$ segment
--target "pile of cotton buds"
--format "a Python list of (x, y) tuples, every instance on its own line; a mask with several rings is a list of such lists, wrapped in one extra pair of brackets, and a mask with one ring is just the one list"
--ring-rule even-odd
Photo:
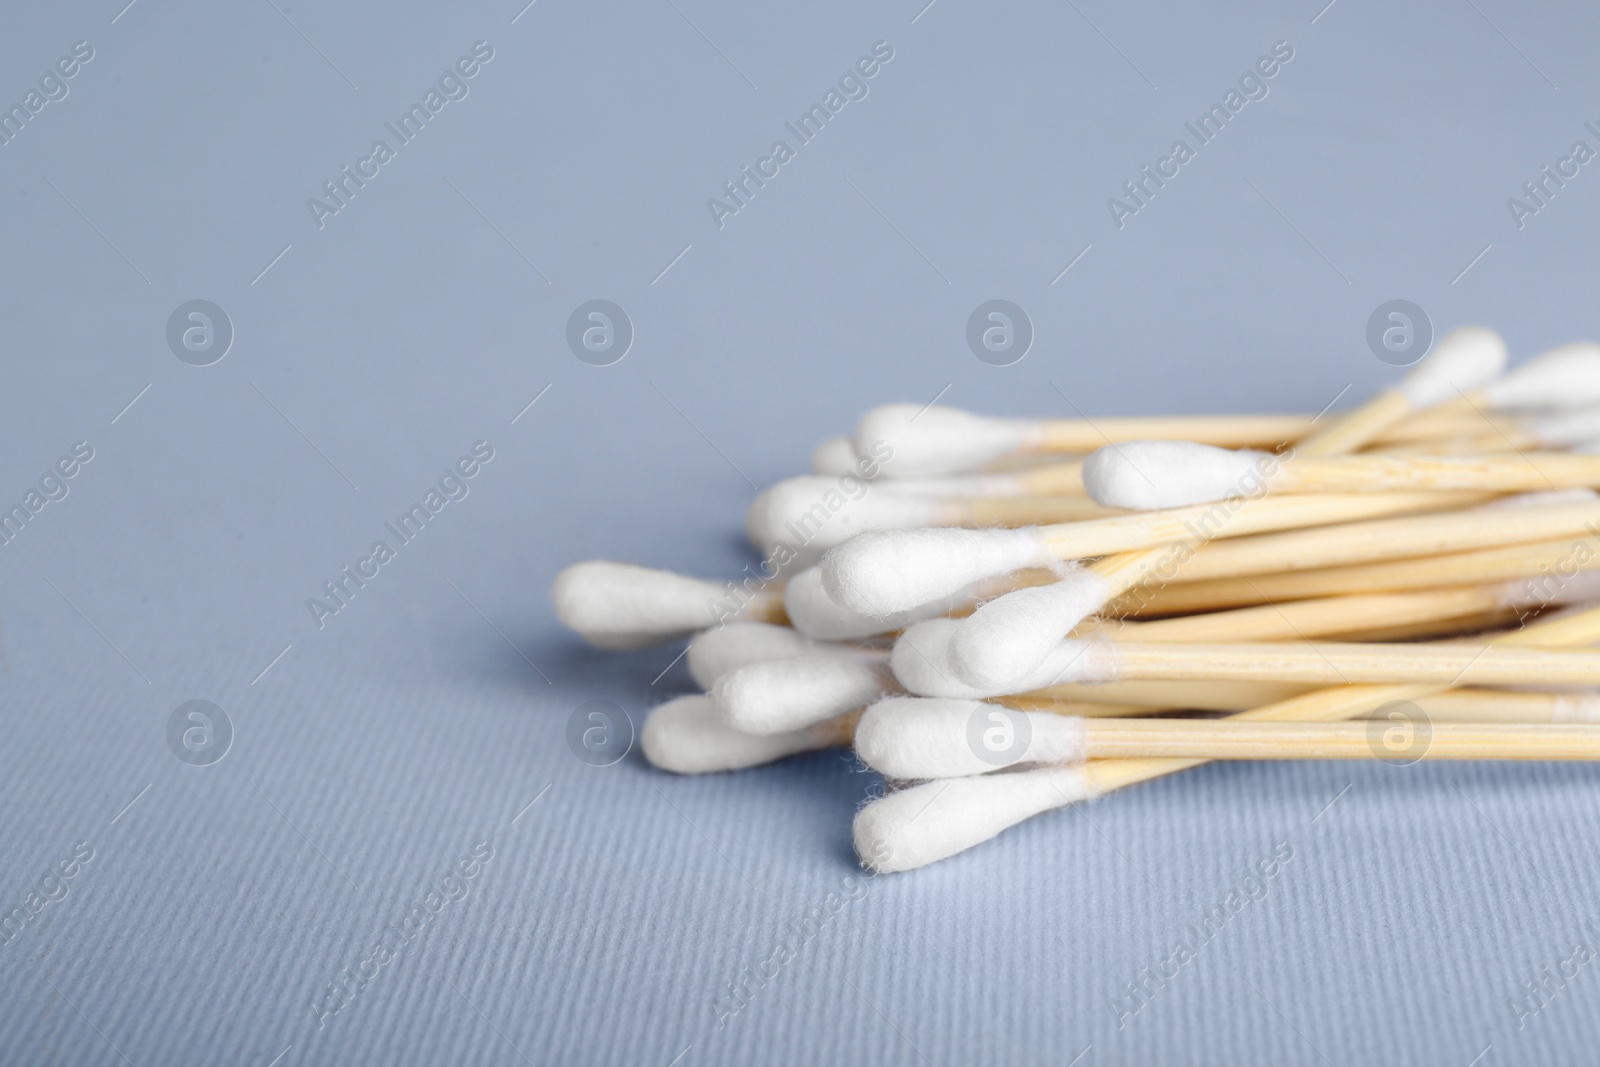
[[(1506, 371), (1507, 347), (1494, 331), (1469, 326), (1450, 333), (1396, 385), (1348, 413), (1029, 420), (989, 418), (937, 406), (890, 405), (867, 412), (853, 437), (826, 440), (812, 456), (812, 472), (761, 492), (746, 515), (746, 533), (763, 556), (759, 577), (719, 583), (613, 561), (578, 562), (557, 575), (551, 594), (559, 618), (595, 646), (617, 650), (688, 638), (687, 669), (704, 691), (656, 706), (639, 734), (645, 759), (669, 773), (700, 774), (749, 769), (800, 753), (849, 744), (889, 789), (856, 813), (853, 838), (861, 860), (876, 871), (904, 871), (959, 853), (1032, 816), (1214, 759), (1373, 759), (1411, 743), (1416, 759), (1591, 759), (1600, 757), (1600, 651), (1600, 454), (1600, 345), (1567, 344)], [(1389, 729), (1422, 718), (1426, 731)]]

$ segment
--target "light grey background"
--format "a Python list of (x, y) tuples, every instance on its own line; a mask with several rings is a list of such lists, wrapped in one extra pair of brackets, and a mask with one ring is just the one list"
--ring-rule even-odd
[[(1481, 0), (1208, 4), (809, 3), (782, 8), (696, 1), (293, 5), (102, 1), (10, 6), (0, 36), (0, 102), (16, 101), (78, 39), (96, 56), (0, 155), (5, 251), (0, 267), (0, 501), (9, 506), (80, 439), (96, 457), (0, 554), (5, 774), (0, 775), (0, 910), (10, 910), (81, 840), (96, 856), (0, 955), (0, 1060), (10, 1063), (682, 1063), (1570, 1063), (1599, 1040), (1600, 968), (1588, 964), (1522, 1026), (1508, 1001), (1583, 943), (1593, 949), (1600, 804), (1587, 767), (1215, 766), (1035, 821), (966, 856), (875, 882), (720, 1030), (712, 1001), (854, 870), (847, 824), (876, 780), (833, 752), (738, 776), (675, 780), (630, 757), (599, 770), (576, 761), (563, 740), (568, 713), (586, 699), (613, 699), (635, 718), (690, 684), (672, 646), (615, 656), (587, 651), (552, 620), (547, 583), (569, 561), (604, 556), (730, 578), (755, 559), (738, 535), (744, 504), (871, 404), (900, 399), (1019, 414), (1318, 409), (1396, 378), (1365, 349), (1366, 316), (1384, 299), (1416, 300), (1441, 328), (1479, 320), (1501, 329), (1517, 357), (1596, 333), (1596, 163), (1518, 230), (1505, 202), (1600, 120), (1594, 8)], [(479, 439), (497, 455), (425, 532), (320, 631), (304, 604)], [(1121, 231), (1104, 203), (1281, 39), (1296, 53), (1269, 88)], [(719, 232), (705, 203), (881, 39), (895, 56), (810, 146)], [(305, 204), (480, 39), (495, 58), (320, 231)], [(320, 1030), (312, 1002), (473, 845), (485, 840), (495, 857), (409, 948)], [(1280, 842), (1294, 858), (1200, 955), (1121, 1026), (1111, 1000)], [(967, 314), (994, 297), (1025, 307), (1038, 339), (1016, 367), (987, 367), (964, 346)], [(592, 297), (620, 303), (638, 330), (624, 361), (595, 369), (565, 349), (566, 316)], [(196, 369), (166, 349), (167, 315), (194, 297), (220, 303), (237, 331), (225, 360)], [(197, 769), (166, 749), (166, 717), (191, 698), (219, 703), (237, 731), (226, 759)]]

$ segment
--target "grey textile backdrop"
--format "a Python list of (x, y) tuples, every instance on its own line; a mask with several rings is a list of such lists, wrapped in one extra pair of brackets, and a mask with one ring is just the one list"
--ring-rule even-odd
[[(614, 656), (587, 650), (553, 621), (546, 589), (563, 564), (603, 556), (728, 578), (755, 559), (738, 534), (752, 489), (801, 470), (811, 446), (877, 402), (932, 400), (1007, 415), (1310, 409), (1353, 402), (1399, 374), (1368, 350), (1366, 320), (1384, 300), (1414, 300), (1439, 329), (1478, 320), (1502, 330), (1517, 357), (1595, 335), (1600, 167), (1572, 160), (1575, 141), (1600, 149), (1595, 8), (1467, 0), (1182, 4), (809, 3), (782, 8), (691, 0), (294, 4), (77, 1), (9, 6), (0, 38), (0, 105), (21, 104), (0, 150), (5, 242), (0, 291), (0, 504), (31, 516), (0, 550), (5, 774), (0, 775), (0, 913), (0, 1058), (6, 1064), (680, 1063), (1544, 1063), (1589, 1060), (1600, 1033), (1596, 772), (1584, 767), (1215, 766), (1034, 821), (971, 853), (910, 875), (859, 880), (847, 825), (877, 780), (835, 751), (740, 775), (677, 780), (630, 755), (610, 767), (580, 763), (565, 739), (574, 708), (609, 699), (633, 718), (690, 685), (674, 645)], [(321, 627), (307, 606), (481, 440), (494, 458)], [(1280, 41), (1293, 57), (1120, 228), (1107, 206)], [(981, 363), (964, 340), (972, 309), (996, 297), (1022, 306), (1037, 336), (1015, 366)], [(624, 360), (598, 368), (568, 350), (567, 317), (591, 298), (620, 304), (636, 333)], [(786, 130), (879, 43), (892, 52), (808, 145)], [(795, 154), (719, 228), (707, 203), (783, 139)], [(168, 317), (197, 298), (221, 307), (234, 334), (224, 359), (202, 333), (170, 347)], [(388, 131), (480, 41), (492, 57), (446, 85), (409, 144)], [(225, 725), (170, 718), (193, 699), (223, 709), (232, 747), (212, 764)], [(370, 174), (335, 213), (322, 187), (348, 166)], [(1521, 190), (1548, 166), (1570, 175), (1533, 202)], [(1228, 919), (1208, 938), (1194, 931), (1221, 901)]]

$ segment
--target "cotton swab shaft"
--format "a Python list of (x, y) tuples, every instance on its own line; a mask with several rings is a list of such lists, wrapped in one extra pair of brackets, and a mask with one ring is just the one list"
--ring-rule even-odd
[(1412, 404), (1402, 395), (1394, 391), (1386, 391), (1375, 397), (1361, 408), (1333, 421), (1302, 439), (1298, 451), (1305, 451), (1309, 454), (1336, 454), (1353, 452), (1374, 440), (1390, 427), (1404, 419), (1413, 409)]
[[(1514, 723), (1573, 722), (1600, 723), (1600, 694), (1585, 690), (1565, 692), (1518, 691), (1468, 688), (1448, 690), (1415, 698), (1411, 702), (1433, 721), (1443, 722)], [(1366, 718), (1387, 718), (1382, 709), (1372, 709), (1365, 713)]]
[(1303, 684), (1253, 681), (1131, 680), (1100, 683), (1066, 683), (1024, 693), (993, 698), (997, 703), (1028, 710), (1049, 710), (1064, 703), (1074, 705), (1084, 702), (1165, 709), (1186, 709), (1210, 711), (1239, 711), (1260, 706), (1304, 692), (1309, 687)]
[[(1154, 758), (1248, 760), (1376, 759), (1388, 754), (1372, 739), (1373, 726), (1367, 723), (1301, 723), (1176, 720), (1082, 721), (1084, 758)], [(1422, 759), (1592, 761), (1600, 758), (1600, 729), (1593, 725), (1439, 723), (1427, 725), (1425, 735), (1419, 731), (1411, 757)]]
[[(1306, 686), (1287, 683), (1150, 681), (1107, 683), (1099, 686), (1071, 684), (993, 699), (995, 703), (1020, 710), (1052, 711), (1088, 717), (1108, 712), (1080, 711), (1083, 707), (1128, 709), (1125, 714), (1138, 715), (1177, 710), (1224, 712), (1243, 712), (1307, 693)], [(1487, 722), (1600, 722), (1600, 694), (1582, 690), (1549, 692), (1496, 689), (1463, 688), (1444, 690), (1409, 700), (1434, 721)], [(1365, 716), (1378, 716), (1377, 709), (1368, 709)]]
[[(1275, 464), (1255, 453), (1237, 453), (1239, 459), (1258, 463), (1272, 471), (1261, 476), (1269, 492), (1339, 492), (1407, 489), (1475, 489), (1510, 492), (1600, 486), (1600, 456), (1540, 451), (1538, 443), (1519, 434), (1520, 441), (1498, 434), (1449, 438), (1432, 438), (1406, 445), (1384, 446), (1384, 453), (1329, 457), (1302, 457)], [(1004, 476), (969, 479), (907, 481), (904, 488), (936, 493), (969, 486), (988, 496), (1084, 496), (1083, 460), (1042, 464)], [(1132, 442), (1111, 447), (1134, 448)]]
[(1492, 331), (1481, 327), (1462, 327), (1443, 336), (1436, 347), (1398, 386), (1381, 392), (1358, 409), (1334, 420), (1304, 437), (1296, 451), (1303, 455), (1334, 455), (1355, 452), (1416, 411), (1437, 407), (1467, 392), (1478, 390), (1503, 372), (1507, 355), (1504, 341)]
[(1460, 684), (1497, 685), (1535, 684), (1575, 686), (1600, 685), (1600, 651), (1574, 651), (1451, 644), (1267, 643), (1229, 644), (1182, 644), (1105, 642), (1100, 649), (1086, 643), (1084, 656), (1108, 655), (1113, 676), (1129, 679), (1264, 680), (1319, 685), (1403, 682), (1452, 686)]
[(1186, 439), (1218, 444), (1226, 441), (1239, 443), (1230, 447), (1244, 447), (1248, 445), (1274, 445), (1297, 439), (1305, 433), (1311, 421), (1307, 415), (1255, 415), (1111, 417), (1088, 420), (1044, 420), (1040, 422), (1036, 451), (1063, 453), (1090, 452), (1110, 442), (1150, 439)]
[[(1551, 583), (1553, 592), (1580, 574), (1600, 568), (1600, 536), (1546, 541), (1422, 558), (1245, 577), (1181, 583), (1124, 596), (1107, 605), (1112, 614), (1172, 614), (1344, 594), (1403, 591), (1454, 585), (1503, 582), (1534, 576)], [(1529, 601), (1541, 599), (1530, 586)]]
[(1399, 759), (1411, 762), (1421, 758), (1503, 759), (1600, 759), (1600, 727), (1590, 724), (1441, 723), (1437, 728), (1415, 713), (1380, 717), (1366, 723), (1302, 723), (1180, 719), (1089, 719), (1063, 714), (1004, 712), (989, 703), (956, 699), (888, 697), (866, 709), (856, 728), (853, 748), (866, 765), (895, 780), (948, 779), (984, 775), (1000, 767), (1026, 763), (1073, 767), (1098, 759)]
[[(1395, 684), (1391, 685), (1349, 685), (1316, 690), (1244, 712), (1232, 717), (1236, 721), (1334, 722), (1366, 714), (1394, 701), (1416, 701), (1451, 687), (1422, 684)], [(1600, 607), (1563, 617), (1536, 620), (1523, 629), (1491, 637), (1492, 646), (1554, 649), (1580, 647), (1600, 642)], [(1200, 765), (1204, 759), (1141, 759), (1093, 761), (1086, 765), (1083, 787), (1089, 796), (1098, 794)]]
[(1470, 615), (1422, 621), (1396, 626), (1382, 626), (1345, 632), (1337, 635), (1337, 639), (1356, 642), (1389, 642), (1462, 638), (1500, 629), (1523, 620), (1532, 613), (1532, 608), (1525, 604), (1503, 606), (1497, 609)]
[(1600, 500), (1496, 509), (1490, 513), (1480, 509), (1346, 523), (1332, 526), (1264, 534), (1203, 545), (1177, 567), (1170, 581), (1189, 582), (1242, 575), (1305, 570), (1388, 559), (1429, 556), (1539, 541), (1593, 531), (1600, 523)]
[[(708, 697), (696, 695), (678, 698), (653, 710), (641, 733), (641, 748), (654, 765), (679, 774), (703, 774), (754, 767), (800, 753), (852, 744), (861, 712), (857, 710), (803, 729), (775, 735), (748, 735), (721, 724)], [(1541, 693), (1494, 690), (1456, 690), (1415, 701), (1434, 722), (1600, 722), (1600, 696), (1590, 693)], [(1069, 701), (1029, 701), (1003, 702), (1020, 710), (1042, 711), (1073, 718), (1149, 715), (1160, 709), (1133, 705), (1100, 705)], [(1370, 718), (1387, 718), (1381, 710), (1367, 713)], [(1103, 765), (1138, 761), (1101, 761)]]
[(1524, 452), (1509, 456), (1408, 456), (1360, 455), (1332, 458), (1298, 457), (1281, 465), (1264, 479), (1269, 490), (1288, 492), (1352, 492), (1431, 489), (1467, 489), (1513, 492), (1600, 486), (1600, 456), (1542, 452)]
[(1118, 640), (1161, 643), (1194, 641), (1225, 642), (1289, 640), (1353, 633), (1368, 629), (1420, 626), (1492, 612), (1504, 606), (1504, 596), (1497, 587), (1469, 587), (1421, 592), (1335, 596), (1143, 622), (1126, 622), (1106, 632)]
[(1480, 434), (1472, 433), (1449, 436), (1432, 437), (1406, 442), (1379, 441), (1367, 446), (1364, 452), (1379, 452), (1393, 456), (1431, 456), (1452, 455), (1465, 456), (1540, 449), (1548, 446), (1533, 432), (1523, 428), (1511, 427)]
[[(1434, 412), (1426, 412), (1411, 420), (1405, 418), (1412, 408), (1410, 401), (1391, 391), (1380, 395), (1355, 414), (1340, 419), (1337, 424), (1315, 432), (1308, 427), (1295, 449), (1296, 456), (1336, 456), (1355, 452), (1382, 433), (1406, 422), (1413, 427), (1435, 418)], [(1091, 567), (1105, 582), (1108, 598), (1154, 582), (1158, 589), (1173, 578), (1160, 572), (1163, 568), (1181, 563), (1172, 558), (1171, 548), (1158, 546), (1120, 552), (1099, 561)], [(1192, 547), (1203, 548), (1215, 543), (1212, 535), (1193, 538)], [(1356, 522), (1353, 514), (1332, 522)]]
[[(1150, 439), (1188, 440), (1224, 447), (1267, 447), (1304, 439), (1323, 425), (1331, 426), (1337, 417), (1302, 414), (1190, 415), (1041, 420), (1034, 453), (1089, 453), (1107, 444)], [(1434, 438), (1494, 433), (1498, 431), (1521, 432), (1517, 419), (1503, 415), (1470, 411), (1432, 411), (1413, 415), (1408, 404), (1392, 419), (1390, 410), (1369, 417), (1379, 425), (1374, 435), (1364, 442), (1412, 442)]]
[[(1200, 442), (1225, 448), (1263, 448), (1301, 440), (1323, 424), (1331, 424), (1333, 417), (1308, 414), (1166, 414), (1162, 416), (1109, 416), (1093, 419), (1039, 419), (1034, 439), (1021, 454), (1064, 454), (1087, 453), (1114, 443), (1169, 439), (1173, 442)], [(1431, 438), (1501, 433), (1526, 435), (1517, 419), (1499, 414), (1479, 414), (1472, 411), (1429, 411), (1404, 418), (1410, 410), (1402, 411), (1403, 422), (1392, 422), (1371, 439), (1375, 443), (1417, 442)]]
[(1233, 537), (1393, 515), (1458, 508), (1482, 502), (1487, 496), (1479, 493), (1411, 493), (1294, 495), (1251, 500), (1238, 500), (1039, 527), (1051, 553), (1063, 561), (1118, 554), (1165, 544)]

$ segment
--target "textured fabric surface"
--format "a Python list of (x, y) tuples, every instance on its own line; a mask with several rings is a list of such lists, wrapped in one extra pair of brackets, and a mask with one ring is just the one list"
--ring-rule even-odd
[[(0, 1062), (81, 1064), (1440, 1063), (1578, 1063), (1600, 1041), (1595, 771), (1583, 766), (1212, 766), (1030, 822), (982, 848), (913, 874), (864, 879), (849, 852), (849, 818), (878, 782), (837, 751), (743, 774), (679, 780), (650, 770), (636, 752), (601, 768), (575, 758), (568, 723), (586, 701), (612, 701), (633, 719), (690, 684), (676, 644), (611, 655), (585, 649), (552, 620), (546, 589), (562, 564), (602, 556), (728, 579), (758, 562), (739, 534), (744, 505), (872, 403), (933, 401), (1006, 415), (1321, 409), (1397, 380), (1367, 346), (1367, 319), (1384, 300), (1415, 300), (1440, 329), (1477, 319), (1502, 330), (1517, 357), (1596, 333), (1593, 163), (1531, 200), (1521, 187), (1600, 139), (1593, 7), (1419, 4), (968, 4), (496, 3), (292, 6), (113, 1), (9, 6), (0, 38), (0, 104), (21, 106), (0, 146), (0, 506), (40, 504), (0, 550), (5, 774), (0, 775), (0, 912), (22, 909), (0, 946)], [(1135, 212), (1123, 193), (1280, 41), (1293, 55)], [(1032, 351), (1006, 368), (974, 358), (965, 333), (974, 308), (1000, 297), (1030, 316)], [(568, 350), (568, 318), (594, 298), (620, 304), (634, 327), (626, 358), (602, 368)], [(805, 144), (790, 131), (878, 42), (891, 53)], [(210, 365), (204, 324), (173, 312), (199, 298), (221, 307), (234, 332), (226, 357)], [(174, 712), (196, 699), (223, 709), (233, 736), (223, 759), (204, 766), (207, 722)], [(782, 138), (794, 156), (735, 205), (724, 189)], [(389, 531), (433, 490), (441, 506), (409, 541)], [(94, 453), (67, 479), (45, 478), (81, 441)], [(416, 102), (428, 117), (406, 140), (389, 131)]]

